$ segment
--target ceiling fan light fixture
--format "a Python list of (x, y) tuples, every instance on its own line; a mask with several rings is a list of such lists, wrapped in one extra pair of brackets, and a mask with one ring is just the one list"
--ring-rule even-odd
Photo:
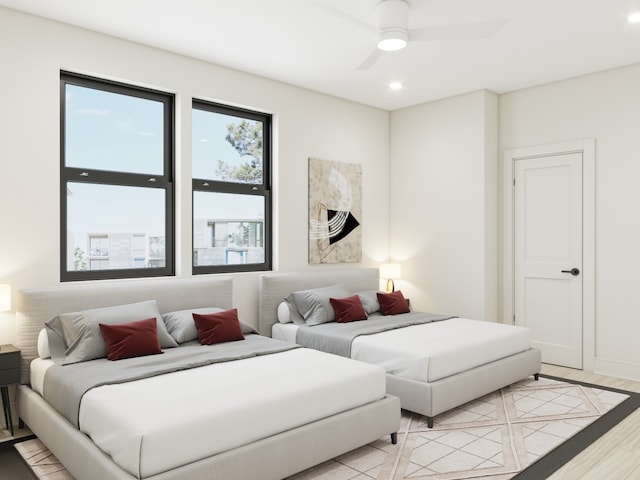
[(400, 50), (406, 47), (408, 42), (408, 34), (406, 30), (402, 30), (387, 30), (383, 32), (380, 32), (378, 39), (377, 48), (384, 51), (395, 51)]
[(405, 48), (408, 42), (408, 3), (404, 0), (381, 0), (376, 6), (376, 10), (378, 33), (378, 39), (377, 48), (384, 51), (396, 51)]

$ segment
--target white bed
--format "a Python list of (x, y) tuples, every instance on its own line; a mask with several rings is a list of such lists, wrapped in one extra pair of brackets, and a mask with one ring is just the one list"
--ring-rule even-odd
[[(399, 400), (384, 393), (384, 371), (375, 366), (365, 370), (360, 363), (303, 348), (288, 349), (275, 353), (214, 364), (139, 380), (96, 387), (84, 394), (79, 411), (80, 430), (43, 400), (44, 378), (53, 361), (37, 357), (37, 335), (45, 321), (60, 313), (121, 304), (156, 298), (160, 312), (216, 306), (231, 308), (231, 277), (212, 277), (199, 279), (162, 279), (63, 286), (56, 288), (23, 291), (20, 295), (18, 330), (23, 357), (23, 383), (18, 390), (18, 408), (20, 417), (77, 479), (244, 479), (280, 479), (396, 431), (399, 425)], [(260, 336), (247, 334), (243, 343), (272, 341)], [(168, 357), (175, 348), (156, 357)], [(109, 361), (96, 359), (84, 363)], [(336, 370), (345, 374), (336, 377)], [(197, 345), (191, 348), (209, 348)]]
[[(497, 323), (458, 318), (405, 327), (384, 332), (358, 336), (353, 340), (349, 354), (351, 358), (383, 367), (387, 373), (387, 392), (400, 397), (403, 408), (427, 416), (429, 425), (433, 425), (433, 417), (450, 409), (539, 372), (541, 363), (539, 351), (530, 347), (529, 331), (525, 328)], [(302, 326), (278, 321), (277, 310), (284, 298), (292, 292), (343, 284), (352, 293), (378, 290), (379, 278), (378, 269), (342, 269), (312, 273), (275, 273), (262, 275), (260, 286), (260, 314), (259, 329), (262, 334), (294, 343), (299, 328), (324, 328), (321, 326)]]

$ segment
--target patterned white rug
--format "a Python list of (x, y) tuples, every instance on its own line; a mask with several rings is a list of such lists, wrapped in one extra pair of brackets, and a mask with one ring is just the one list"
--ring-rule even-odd
[(73, 480), (73, 478), (61, 464), (55, 456), (37, 439), (33, 439), (13, 445), (36, 477), (40, 480)]
[[(434, 428), (428, 429), (425, 417), (403, 411), (397, 445), (392, 445), (389, 436), (293, 476), (287, 480), (451, 480), (482, 478), (484, 480), (505, 480), (520, 477), (533, 470), (540, 462), (527, 470), (532, 464), (556, 449), (564, 443), (563, 448), (571, 444), (571, 438), (599, 419), (634, 395), (634, 409), (638, 403), (638, 395), (571, 383), (541, 376), (539, 381), (528, 379), (435, 417)], [(40, 441), (36, 439), (16, 444), (16, 448), (40, 480), (71, 480), (72, 478)], [(567, 452), (553, 458), (557, 469), (580, 450), (568, 448)], [(632, 410), (609, 423), (604, 429), (611, 427)], [(547, 476), (534, 473), (530, 478), (543, 478)]]
[(527, 379), (436, 417), (433, 430), (428, 428), (424, 417), (404, 411), (397, 445), (392, 445), (389, 439), (385, 438), (294, 476), (289, 480), (447, 480), (481, 478), (485, 480), (509, 480), (630, 397), (626, 394), (542, 377), (538, 381)]

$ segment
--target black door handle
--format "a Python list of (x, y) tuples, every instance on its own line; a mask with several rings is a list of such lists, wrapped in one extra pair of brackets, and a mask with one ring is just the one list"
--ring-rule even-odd
[(574, 267), (570, 270), (562, 270), (561, 273), (569, 273), (573, 275), (573, 276), (577, 276), (580, 274), (580, 270), (579, 269)]

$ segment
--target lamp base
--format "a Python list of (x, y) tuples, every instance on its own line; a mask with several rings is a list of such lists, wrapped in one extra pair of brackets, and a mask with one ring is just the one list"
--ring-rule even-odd
[(387, 293), (390, 293), (395, 291), (395, 287), (393, 279), (389, 278), (387, 281), (386, 288)]

